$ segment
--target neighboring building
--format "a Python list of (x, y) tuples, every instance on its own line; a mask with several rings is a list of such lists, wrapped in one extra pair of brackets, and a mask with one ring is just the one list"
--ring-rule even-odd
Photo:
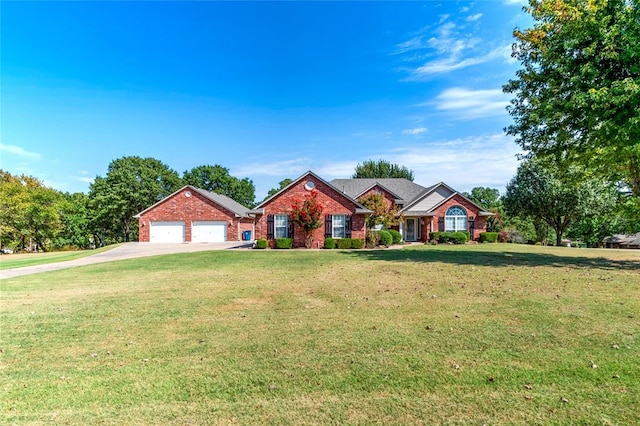
[(184, 187), (135, 216), (139, 219), (139, 242), (170, 242), (174, 243), (191, 242), (196, 243), (234, 241), (241, 241), (243, 231), (253, 231), (253, 217), (248, 214), (248, 209), (230, 198), (225, 196), (188, 185)]
[(396, 206), (401, 217), (399, 228), (404, 240), (409, 242), (418, 241), (428, 241), (430, 232), (455, 231), (469, 231), (471, 240), (479, 239), (479, 232), (486, 232), (486, 217), (494, 215), (442, 182), (429, 187), (424, 187), (406, 179), (398, 178), (395, 179), (337, 179), (330, 181), (332, 185), (338, 188), (351, 197), (359, 200), (368, 195), (377, 193), (383, 195), (389, 206)]
[(607, 237), (603, 240), (603, 244), (604, 244), (606, 248), (612, 248), (635, 249), (640, 249), (640, 233), (629, 235), (619, 234)]
[(366, 238), (365, 219), (372, 212), (364, 207), (359, 200), (370, 194), (382, 194), (388, 206), (397, 208), (400, 221), (398, 228), (406, 242), (429, 241), (431, 232), (442, 231), (469, 231), (472, 240), (478, 240), (480, 232), (486, 231), (486, 217), (493, 215), (444, 183), (424, 187), (406, 179), (338, 179), (328, 182), (312, 172), (308, 171), (251, 210), (225, 196), (190, 186), (186, 186), (138, 214), (139, 222), (139, 242), (200, 242), (241, 241), (244, 232), (251, 231), (251, 240), (263, 238), (268, 240), (271, 247), (275, 245), (275, 238), (292, 238), (294, 247), (304, 247), (305, 231), (294, 226), (288, 218), (295, 200), (301, 202), (312, 190), (318, 193), (318, 201), (323, 207), (323, 224), (314, 233), (315, 246), (322, 247), (325, 237), (342, 238)]
[(255, 237), (268, 239), (270, 247), (274, 246), (276, 238), (293, 238), (293, 247), (304, 247), (305, 239), (304, 231), (291, 223), (288, 216), (296, 199), (301, 202), (312, 191), (317, 191), (319, 203), (323, 206), (323, 225), (314, 231), (314, 245), (322, 248), (325, 237), (342, 238), (365, 238), (365, 218), (371, 212), (351, 197), (347, 195), (314, 173), (309, 171), (272, 196), (266, 199), (250, 212), (255, 215)]

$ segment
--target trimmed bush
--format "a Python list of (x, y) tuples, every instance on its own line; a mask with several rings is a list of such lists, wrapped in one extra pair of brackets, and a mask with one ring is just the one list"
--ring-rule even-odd
[(431, 238), (438, 241), (438, 243), (444, 243), (465, 244), (469, 239), (469, 232), (431, 232)]
[(338, 249), (350, 249), (351, 247), (351, 239), (349, 238), (342, 238), (336, 240)]
[(377, 232), (380, 238), (380, 245), (388, 246), (392, 245), (393, 240), (392, 235), (387, 231), (385, 230), (381, 230)]
[(325, 238), (324, 244), (324, 248), (327, 249), (335, 249), (336, 245), (335, 241), (333, 238), (329, 237), (327, 238)]
[(498, 233), (496, 232), (481, 232), (479, 235), (479, 241), (482, 243), (496, 243), (498, 239)]
[(291, 249), (292, 247), (293, 242), (292, 238), (279, 238), (275, 239), (275, 245), (276, 249)]
[(392, 238), (392, 244), (400, 244), (402, 241), (402, 236), (400, 232), (396, 230), (392, 229), (390, 229), (387, 231), (391, 234)]
[(365, 243), (363, 239), (356, 238), (352, 238), (351, 241), (351, 248), (354, 249), (361, 249), (364, 247), (364, 243)]
[(509, 232), (507, 231), (500, 231), (498, 234), (498, 242), (503, 243), (505, 243), (509, 241)]
[(439, 241), (440, 235), (443, 232), (431, 232), (429, 236), (431, 241)]
[(256, 242), (256, 248), (259, 249), (266, 249), (268, 245), (268, 241), (265, 239), (258, 239)]

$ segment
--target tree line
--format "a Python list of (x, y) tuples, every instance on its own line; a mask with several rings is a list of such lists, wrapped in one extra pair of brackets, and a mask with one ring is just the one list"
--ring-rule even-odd
[(132, 217), (185, 185), (191, 185), (227, 196), (249, 207), (254, 206), (255, 186), (250, 179), (231, 176), (228, 169), (219, 165), (201, 165), (183, 172), (182, 176), (158, 159), (127, 156), (112, 161), (109, 165), (105, 176), (97, 176), (91, 184), (88, 194), (62, 192), (46, 186), (42, 181), (30, 176), (16, 175), (0, 170), (0, 246), (25, 251), (40, 251), (90, 248), (120, 242), (137, 240), (138, 234), (137, 220)]

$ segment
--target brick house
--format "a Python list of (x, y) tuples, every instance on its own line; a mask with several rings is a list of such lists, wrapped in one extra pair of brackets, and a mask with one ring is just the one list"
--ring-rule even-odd
[(393, 179), (336, 179), (330, 182), (335, 187), (339, 188), (346, 194), (355, 199), (360, 200), (364, 197), (371, 194), (382, 194), (388, 206), (393, 206), (397, 208), (400, 221), (398, 228), (404, 240), (409, 242), (418, 241), (428, 241), (431, 232), (452, 231), (469, 231), (471, 240), (478, 240), (480, 232), (486, 232), (486, 217), (494, 215), (442, 182), (429, 187), (424, 187), (406, 179), (395, 178)]
[(253, 217), (249, 215), (247, 208), (228, 197), (202, 189), (187, 185), (136, 215), (139, 220), (139, 242), (208, 242), (241, 241), (243, 231), (253, 231)]
[(295, 201), (303, 201), (305, 196), (312, 191), (317, 191), (318, 201), (323, 207), (323, 225), (313, 232), (314, 247), (323, 247), (325, 237), (342, 238), (365, 238), (365, 218), (370, 212), (357, 201), (311, 171), (308, 171), (281, 190), (258, 205), (249, 212), (255, 216), (255, 239), (267, 239), (270, 246), (274, 247), (276, 238), (293, 238), (293, 247), (304, 247), (305, 239), (304, 230), (292, 224), (289, 220), (289, 214)]

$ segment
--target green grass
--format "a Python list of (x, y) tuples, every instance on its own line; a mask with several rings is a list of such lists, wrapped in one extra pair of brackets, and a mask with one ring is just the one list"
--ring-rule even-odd
[(76, 259), (92, 255), (112, 249), (119, 245), (111, 245), (93, 250), (65, 251), (41, 253), (23, 253), (8, 255), (4, 255), (0, 256), (0, 270), (10, 269), (52, 263), (67, 261)]
[(491, 244), (472, 246), (431, 246), (387, 251), (215, 251), (112, 262), (1, 281), (0, 423), (9, 424), (333, 424), (640, 424), (640, 297), (640, 251), (591, 250)]

